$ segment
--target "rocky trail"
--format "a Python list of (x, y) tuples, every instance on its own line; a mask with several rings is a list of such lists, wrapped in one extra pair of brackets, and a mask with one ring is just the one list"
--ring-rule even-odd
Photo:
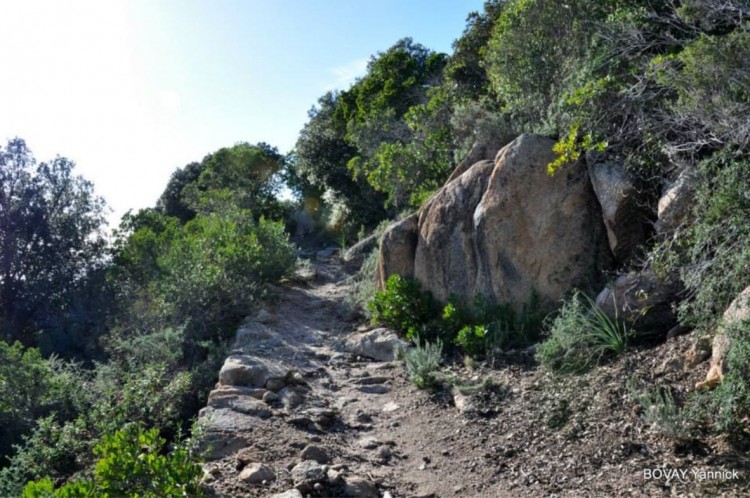
[[(206, 458), (204, 483), (209, 497), (394, 497), (641, 496), (739, 496), (745, 493), (749, 468), (745, 448), (707, 436), (677, 443), (645, 424), (624, 384), (630, 376), (672, 386), (677, 396), (685, 395), (703, 371), (683, 365), (696, 351), (690, 336), (676, 337), (661, 347), (636, 352), (586, 375), (560, 378), (539, 371), (528, 351), (512, 351), (492, 365), (465, 367), (459, 361), (445, 366), (445, 387), (432, 392), (418, 390), (408, 382), (402, 363), (392, 359), (396, 336), (384, 329), (374, 329), (354, 319), (346, 304), (351, 280), (334, 251), (321, 252), (312, 267), (278, 289), (276, 299), (239, 328), (233, 348), (220, 373), (220, 381), (200, 415), (205, 427)], [(738, 470), (739, 479), (700, 479), (689, 474), (686, 480), (645, 478), (644, 469)]]

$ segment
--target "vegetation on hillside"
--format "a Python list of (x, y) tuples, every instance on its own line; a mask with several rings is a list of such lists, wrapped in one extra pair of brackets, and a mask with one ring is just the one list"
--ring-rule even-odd
[[(285, 157), (268, 144), (243, 143), (221, 149), (174, 172), (155, 208), (125, 215), (109, 246), (104, 239), (104, 203), (65, 157), (38, 163), (21, 139), (11, 140), (0, 152), (0, 458), (0, 495), (18, 496), (29, 481), (26, 496), (72, 496), (90, 489), (161, 495), (193, 488), (198, 474), (179, 441), (212, 385), (236, 323), (264, 298), (267, 286), (290, 272), (296, 258), (288, 236), (294, 210), (304, 208), (345, 243), (401, 212), (418, 208), (446, 179), (475, 142), (504, 144), (522, 132), (534, 131), (557, 137), (558, 160), (550, 164), (551, 173), (595, 150), (626, 162), (651, 207), (661, 188), (685, 170), (695, 177), (695, 202), (689, 215), (675, 231), (651, 237), (647, 263), (660, 274), (678, 274), (687, 290), (679, 309), (681, 322), (705, 332), (715, 329), (727, 304), (750, 283), (748, 147), (750, 140), (750, 7), (746, 0), (623, 1), (619, 0), (488, 0), (482, 12), (471, 13), (451, 55), (437, 53), (406, 37), (371, 58), (366, 74), (349, 88), (324, 94), (312, 110), (293, 151)], [(597, 308), (574, 295), (545, 326), (533, 308), (520, 312), (501, 303), (437, 304), (413, 282), (393, 276), (368, 308), (374, 319), (426, 344), (409, 358), (412, 377), (425, 386), (431, 386), (441, 347), (479, 358), (546, 339), (536, 350), (541, 363), (552, 370), (576, 373), (624, 350), (629, 335), (617, 324), (597, 321)], [(750, 338), (744, 325), (731, 330), (730, 372), (719, 389), (695, 399), (696, 417), (720, 430), (737, 431), (750, 414), (747, 379)], [(138, 444), (146, 446), (149, 465), (132, 470), (139, 479), (122, 481)], [(659, 393), (642, 397), (649, 406), (661, 400), (671, 418), (682, 408)], [(181, 482), (161, 481), (151, 473), (174, 467)], [(298, 196), (296, 201), (278, 200), (283, 184)], [(175, 445), (171, 453), (161, 452), (165, 438)], [(109, 464), (122, 457), (126, 467), (114, 469)], [(162, 483), (147, 492), (144, 480)], [(372, 286), (362, 285), (362, 295), (372, 296)]]

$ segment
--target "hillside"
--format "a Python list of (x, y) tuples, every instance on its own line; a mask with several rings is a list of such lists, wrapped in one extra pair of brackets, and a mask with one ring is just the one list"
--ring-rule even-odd
[(739, 496), (750, 493), (750, 111), (750, 5), (747, 0), (487, 0), (480, 12), (470, 12), (450, 54), (437, 52), (406, 36), (370, 58), (364, 74), (345, 89), (327, 91), (310, 110), (293, 149), (284, 153), (265, 142), (235, 142), (174, 170), (155, 206), (126, 214), (111, 233), (105, 228), (106, 204), (66, 157), (38, 162), (22, 138), (10, 139), (0, 151), (0, 494), (33, 498), (84, 496), (383, 496)]
[[(669, 436), (668, 416), (658, 420), (645, 418), (635, 389), (627, 387), (626, 378), (643, 385), (668, 386), (678, 399), (686, 398), (705, 373), (699, 368), (685, 368), (692, 338), (682, 335), (655, 347), (637, 348), (616, 361), (579, 376), (558, 377), (539, 368), (528, 350), (509, 350), (490, 363), (479, 362), (467, 368), (458, 358), (447, 358), (440, 369), (438, 387), (428, 392), (411, 385), (401, 361), (378, 361), (352, 351), (362, 333), (384, 334), (384, 330), (352, 322), (345, 300), (353, 288), (337, 254), (315, 262), (309, 281), (291, 281), (278, 289), (272, 303), (240, 327), (232, 353), (248, 365), (263, 362), (287, 379), (286, 387), (257, 388), (225, 382), (209, 396), (209, 407), (202, 412), (210, 453), (204, 465), (209, 496), (332, 496), (451, 497), (476, 496), (741, 496), (747, 488), (748, 461), (743, 443), (697, 432), (678, 442)], [(683, 478), (646, 477), (645, 472), (687, 470)], [(722, 472), (703, 479), (701, 472)], [(303, 494), (279, 494), (297, 488)], [(387, 355), (387, 346), (372, 350)]]

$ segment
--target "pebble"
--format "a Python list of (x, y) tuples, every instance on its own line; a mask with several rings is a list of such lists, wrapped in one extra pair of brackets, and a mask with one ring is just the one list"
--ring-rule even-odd
[(323, 464), (327, 463), (331, 460), (329, 456), (325, 450), (318, 446), (312, 445), (307, 445), (300, 453), (300, 458), (303, 460), (312, 460), (318, 463)]
[(239, 478), (241, 481), (251, 484), (259, 484), (265, 481), (271, 481), (275, 479), (275, 474), (271, 468), (261, 463), (254, 463), (244, 468), (241, 472)]
[(364, 385), (356, 387), (358, 391), (368, 394), (384, 394), (389, 392), (391, 390), (387, 386), (383, 385)]

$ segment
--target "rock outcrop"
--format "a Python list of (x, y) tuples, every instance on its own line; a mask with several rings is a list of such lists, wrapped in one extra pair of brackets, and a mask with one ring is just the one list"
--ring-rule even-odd
[(414, 254), (416, 249), (417, 241), (418, 213), (415, 213), (395, 223), (388, 227), (384, 233), (380, 246), (377, 273), (377, 284), (379, 289), (384, 289), (388, 277), (393, 274), (397, 274), (407, 277), (414, 277)]
[(668, 186), (663, 193), (658, 203), (658, 220), (655, 227), (658, 233), (664, 234), (672, 231), (679, 226), (689, 211), (694, 199), (694, 193), (695, 177), (693, 172), (689, 170), (684, 170), (671, 185)]
[(722, 381), (726, 371), (726, 358), (732, 341), (727, 333), (727, 328), (731, 327), (745, 321), (750, 320), (750, 287), (748, 287), (739, 294), (725, 311), (722, 318), (722, 321), (713, 339), (711, 361), (708, 374), (704, 381), (696, 385), (696, 389), (709, 389), (714, 387)]
[(534, 293), (549, 307), (573, 287), (591, 289), (596, 283), (599, 269), (611, 259), (597, 202), (585, 168), (582, 164), (573, 165), (550, 177), (545, 166), (554, 159), (552, 139), (534, 135), (522, 135), (500, 151), (494, 161), (479, 161), (452, 179), (421, 208), (416, 219), (409, 217), (390, 228), (381, 246), (379, 281), (381, 286), (392, 272), (414, 277), (439, 300), (445, 301), (452, 295), (470, 301), (479, 294), (497, 302), (508, 302), (519, 306), (529, 301)]
[(612, 319), (622, 320), (629, 324), (632, 330), (645, 335), (650, 333), (663, 334), (676, 325), (677, 319), (672, 307), (682, 289), (680, 282), (677, 278), (660, 278), (652, 271), (646, 270), (639, 273), (624, 275), (617, 278), (613, 284), (600, 292), (596, 299), (596, 303), (605, 314)]
[(627, 171), (623, 163), (610, 160), (597, 161), (591, 154), (588, 158), (588, 169), (592, 185), (602, 211), (603, 220), (607, 230), (609, 245), (613, 255), (617, 262), (622, 263), (629, 260), (643, 243), (646, 237), (645, 222), (646, 218), (643, 208), (639, 205), (637, 189), (631, 176)]

